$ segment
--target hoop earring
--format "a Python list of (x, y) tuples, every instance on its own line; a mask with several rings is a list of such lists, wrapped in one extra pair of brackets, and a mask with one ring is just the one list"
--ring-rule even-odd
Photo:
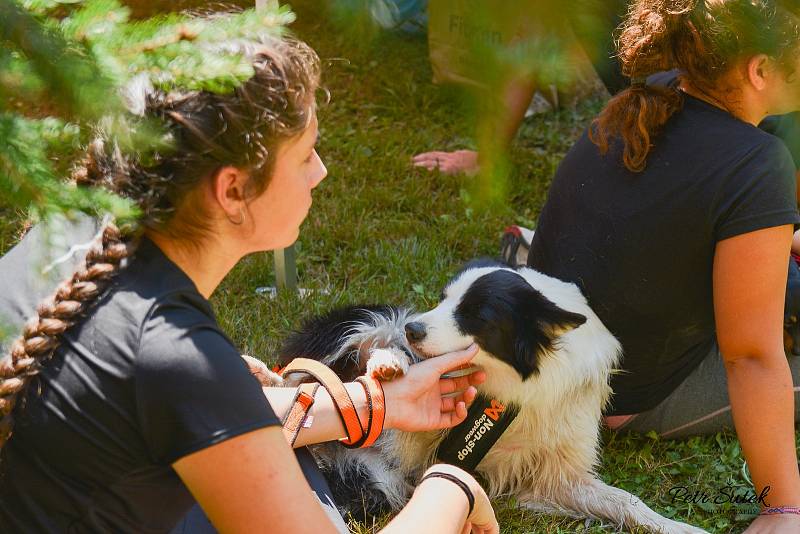
[(232, 220), (229, 215), (227, 220), (233, 224), (238, 226), (243, 224), (244, 223), (246, 214), (242, 207), (241, 209), (240, 207), (240, 216), (241, 214), (240, 220), (236, 221)]

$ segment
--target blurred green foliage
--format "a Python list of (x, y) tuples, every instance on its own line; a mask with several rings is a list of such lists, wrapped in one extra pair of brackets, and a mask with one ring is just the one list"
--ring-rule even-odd
[[(556, 99), (550, 103), (559, 108), (581, 90), (577, 88), (591, 77), (597, 81), (592, 65), (611, 64), (612, 34), (626, 8), (626, 2), (619, 0), (522, 0), (510, 2), (498, 2), (494, 0), (430, 0), (427, 11), (429, 50), (436, 82), (459, 82), (463, 86), (472, 117), (472, 131), (464, 134), (474, 135), (481, 158), (479, 178), (470, 190), (467, 199), (476, 210), (493, 209), (508, 201), (511, 168), (508, 152), (509, 117), (507, 99), (511, 87), (522, 84), (532, 84), (544, 95)], [(377, 42), (381, 24), (376, 19), (376, 4), (394, 6), (397, 11), (405, 10), (409, 0), (328, 0), (332, 23), (353, 41), (367, 47)]]
[(166, 150), (158, 125), (135, 119), (124, 107), (120, 92), (134, 77), (144, 75), (157, 87), (226, 92), (253, 74), (249, 61), (225, 45), (241, 40), (254, 41), (265, 35), (279, 34), (295, 17), (287, 7), (269, 0), (263, 8), (202, 15), (169, 13), (135, 21), (130, 20), (130, 9), (116, 0), (0, 0), (0, 196), (3, 204), (25, 211), (34, 220), (77, 209), (96, 213), (109, 212), (122, 219), (136, 215), (132, 205), (107, 193), (74, 188), (66, 178), (95, 128), (101, 127), (125, 150), (144, 158), (150, 150)]

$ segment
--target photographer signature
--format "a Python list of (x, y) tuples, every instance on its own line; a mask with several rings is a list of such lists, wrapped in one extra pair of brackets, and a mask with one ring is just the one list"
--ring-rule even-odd
[(675, 486), (669, 489), (668, 493), (671, 497), (671, 504), (679, 503), (677, 502), (696, 504), (700, 503), (721, 504), (755, 504), (759, 503), (766, 507), (770, 506), (765, 500), (770, 490), (770, 486), (765, 486), (758, 495), (752, 489), (728, 485), (720, 488), (711, 489), (692, 486)]

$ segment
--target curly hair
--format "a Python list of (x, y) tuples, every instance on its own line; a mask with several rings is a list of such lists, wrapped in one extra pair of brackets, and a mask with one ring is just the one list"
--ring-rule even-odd
[(137, 221), (119, 227), (111, 220), (105, 222), (91, 246), (84, 263), (46, 299), (40, 303), (9, 351), (0, 361), (0, 448), (11, 437), (18, 400), (32, 379), (52, 356), (60, 342), (60, 335), (79, 322), (109, 285), (114, 276), (133, 257), (143, 231), (150, 229), (189, 242), (197, 242), (209, 232), (208, 219), (192, 196), (200, 183), (225, 166), (234, 166), (250, 173), (246, 189), (250, 198), (260, 195), (268, 186), (279, 144), (304, 132), (315, 114), (315, 97), (320, 75), (319, 59), (313, 50), (302, 42), (289, 38), (273, 39), (260, 43), (238, 44), (233, 52), (251, 57), (255, 74), (231, 93), (219, 94), (202, 91), (164, 93), (153, 89), (141, 79), (135, 80), (125, 96), (132, 113), (162, 120), (172, 141), (171, 151), (148, 156), (125, 155), (114, 140), (100, 130), (87, 149), (85, 157), (72, 177), (80, 187), (100, 187), (129, 199), (138, 205), (141, 215)]
[(643, 170), (654, 139), (669, 119), (683, 104), (683, 94), (679, 89), (647, 85), (644, 81), (648, 75), (679, 68), (681, 77), (701, 93), (712, 94), (724, 76), (731, 72), (743, 58), (764, 54), (775, 59), (787, 78), (793, 76), (800, 40), (800, 3), (796, 0), (636, 0), (631, 4), (628, 15), (619, 30), (617, 48), (623, 74), (632, 79), (632, 85), (612, 98), (594, 121), (589, 132), (591, 139), (605, 154), (614, 138), (623, 142), (623, 163), (633, 173)]

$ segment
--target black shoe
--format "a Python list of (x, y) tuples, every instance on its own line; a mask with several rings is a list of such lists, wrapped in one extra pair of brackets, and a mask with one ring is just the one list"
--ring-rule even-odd
[(534, 231), (520, 226), (513, 225), (506, 228), (501, 239), (501, 248), (500, 257), (503, 262), (513, 268), (524, 267), (527, 263), (527, 259)]

